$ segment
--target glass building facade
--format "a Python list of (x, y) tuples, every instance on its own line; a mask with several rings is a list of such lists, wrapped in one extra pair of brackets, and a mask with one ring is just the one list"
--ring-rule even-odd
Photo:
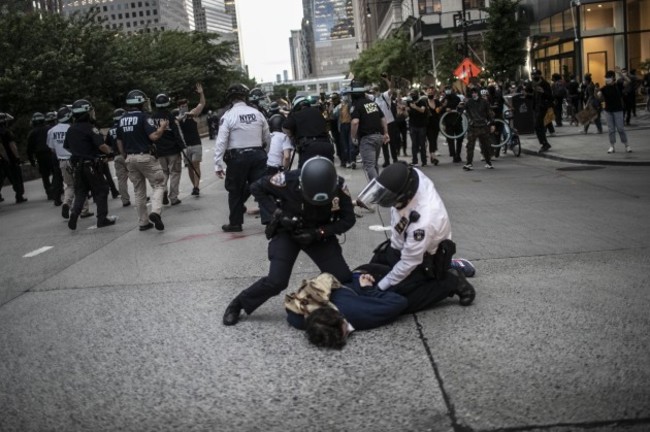
[(309, 76), (316, 77), (322, 77), (347, 73), (349, 69), (349, 63), (358, 57), (356, 46), (354, 9), (352, 0), (303, 0), (303, 13), (304, 19), (302, 31), (309, 34), (304, 37), (311, 52), (309, 56), (311, 66)]
[(602, 1), (582, 0), (579, 6), (568, 1), (555, 1), (541, 2), (528, 0), (523, 3), (526, 11), (531, 14), (530, 58), (531, 64), (541, 70), (546, 77), (554, 73), (574, 73), (579, 76), (590, 72), (594, 81), (603, 85), (605, 72), (617, 68), (639, 69), (640, 63), (650, 59), (650, 0), (628, 0)]

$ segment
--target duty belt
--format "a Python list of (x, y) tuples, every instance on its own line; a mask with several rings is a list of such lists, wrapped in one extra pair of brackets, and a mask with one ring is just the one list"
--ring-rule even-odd
[(263, 150), (263, 148), (261, 147), (248, 147), (244, 148), (240, 148), (230, 149), (226, 151), (230, 156), (246, 153), (258, 150)]

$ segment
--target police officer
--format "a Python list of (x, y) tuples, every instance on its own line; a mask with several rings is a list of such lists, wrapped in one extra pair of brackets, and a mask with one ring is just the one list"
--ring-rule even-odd
[[(135, 205), (139, 220), (139, 231), (145, 231), (154, 227), (160, 231), (164, 230), (164, 225), (161, 218), (162, 204), (164, 192), (164, 175), (160, 164), (153, 153), (153, 143), (161, 137), (168, 125), (168, 120), (161, 120), (157, 129), (151, 118), (142, 111), (147, 99), (146, 95), (141, 90), (133, 90), (128, 93), (126, 100), (127, 111), (120, 120), (117, 130), (117, 138), (118, 148), (126, 162), (129, 178), (134, 186)], [(147, 193), (147, 181), (151, 184), (153, 191), (151, 199), (151, 213), (147, 215), (146, 201)]]
[[(164, 185), (165, 189), (163, 200), (163, 205), (177, 205), (182, 202), (178, 198), (180, 181), (182, 170), (182, 165), (181, 152), (184, 147), (179, 130), (179, 126), (175, 118), (169, 110), (170, 103), (170, 99), (168, 95), (162, 93), (157, 95), (154, 102), (157, 109), (152, 116), (155, 125), (157, 128), (162, 120), (168, 120), (168, 125), (160, 139), (156, 143), (156, 153), (165, 177)], [(169, 190), (166, 188), (169, 181)]]
[(191, 195), (196, 196), (200, 196), (200, 184), (201, 170), (200, 166), (203, 152), (201, 138), (198, 129), (198, 124), (197, 120), (204, 108), (206, 103), (204, 92), (201, 84), (196, 83), (196, 91), (200, 97), (199, 103), (191, 110), (189, 110), (189, 101), (181, 98), (178, 102), (179, 113), (178, 118), (180, 128), (186, 149), (186, 153), (188, 160), (188, 173), (193, 187)]
[(356, 223), (352, 202), (343, 179), (337, 175), (333, 162), (323, 157), (315, 157), (305, 162), (302, 169), (279, 173), (273, 176), (265, 176), (252, 185), (251, 190), (263, 210), (261, 213), (262, 223), (267, 225), (266, 234), (269, 240), (268, 251), (270, 266), (268, 274), (240, 293), (228, 306), (223, 317), (223, 325), (234, 325), (239, 321), (241, 309), (250, 314), (271, 297), (278, 294), (287, 287), (294, 264), (301, 250), (305, 252), (322, 272), (330, 273), (340, 281), (344, 283), (351, 280), (352, 274), (342, 254), (342, 250), (336, 236), (346, 232)]
[(458, 295), (463, 306), (471, 304), (475, 296), (475, 290), (467, 281), (462, 272), (450, 268), (455, 246), (451, 240), (451, 226), (446, 209), (431, 180), (419, 170), (402, 162), (392, 164), (381, 172), (379, 176), (370, 182), (357, 198), (367, 205), (374, 204), (391, 208), (391, 238), (375, 250), (372, 262), (389, 265), (392, 270), (378, 281), (377, 287), (381, 290), (390, 289), (408, 298), (409, 305), (405, 313), (413, 312), (424, 309), (450, 296)]
[[(57, 118), (58, 124), (49, 129), (47, 136), (47, 146), (53, 153), (57, 161), (57, 165), (62, 176), (60, 189), (62, 189), (63, 197), (61, 210), (61, 214), (64, 219), (69, 219), (71, 206), (72, 206), (74, 197), (74, 186), (73, 167), (70, 160), (71, 153), (63, 147), (65, 142), (65, 138), (73, 118), (72, 110), (67, 106), (62, 106), (57, 112)], [(88, 211), (88, 199), (85, 200), (79, 217), (93, 214)]]
[(288, 136), (282, 131), (282, 127), (286, 118), (281, 111), (278, 102), (272, 102), (269, 108), (269, 112), (270, 116), (268, 121), (271, 135), (271, 143), (268, 150), (267, 161), (267, 175), (275, 174), (280, 171), (285, 171), (290, 169), (291, 157), (293, 150), (293, 146)]
[(52, 187), (50, 176), (53, 174), (52, 165), (52, 158), (50, 149), (47, 146), (47, 134), (49, 127), (45, 122), (45, 115), (39, 112), (33, 114), (31, 121), (32, 128), (29, 133), (27, 139), (27, 155), (32, 167), (38, 166), (39, 173), (41, 176), (43, 186), (48, 200), (53, 200)]
[(99, 228), (115, 224), (116, 218), (112, 216), (107, 216), (108, 212), (107, 198), (109, 189), (102, 168), (104, 162), (101, 158), (101, 153), (110, 154), (112, 149), (104, 143), (104, 137), (94, 125), (95, 115), (94, 109), (90, 102), (82, 98), (74, 102), (71, 109), (75, 122), (69, 127), (65, 136), (63, 147), (71, 153), (70, 159), (73, 167), (75, 196), (67, 226), (72, 230), (77, 229), (77, 221), (89, 191), (91, 191), (97, 210), (97, 227)]
[(25, 193), (19, 154), (13, 133), (9, 130), (9, 124), (15, 119), (8, 113), (0, 112), (0, 140), (2, 147), (0, 154), (0, 164), (1, 168), (0, 179), (0, 187), (2, 186), (5, 177), (9, 178), (15, 193), (15, 202), (18, 204), (28, 201), (24, 196)]
[(266, 98), (266, 96), (263, 91), (259, 88), (254, 88), (249, 91), (248, 99), (251, 105), (253, 106), (263, 114), (265, 118), (269, 118), (270, 114), (263, 105)]
[(50, 147), (49, 140), (49, 131), (58, 124), (58, 115), (56, 111), (50, 111), (45, 114), (45, 123), (48, 128), (47, 146), (51, 149), (50, 155), (52, 171), (51, 194), (55, 206), (61, 206), (63, 202), (61, 199), (64, 187), (63, 182), (63, 178), (58, 159), (54, 150)]
[(117, 181), (118, 193), (122, 201), (123, 208), (131, 205), (129, 192), (128, 191), (128, 172), (125, 160), (118, 148), (117, 143), (117, 129), (119, 125), (119, 121), (126, 112), (123, 108), (119, 108), (113, 111), (113, 124), (107, 133), (105, 143), (110, 146), (115, 155), (113, 160)]
[(378, 174), (378, 160), (382, 145), (389, 143), (388, 127), (386, 119), (383, 112), (375, 101), (369, 99), (366, 95), (364, 86), (353, 85), (351, 93), (352, 103), (350, 111), (352, 119), (351, 124), (351, 135), (354, 145), (358, 144), (364, 170), (369, 180), (374, 179)]
[(246, 103), (250, 91), (244, 84), (233, 84), (227, 89), (226, 98), (233, 106), (221, 116), (218, 135), (216, 141), (214, 158), (216, 175), (221, 179), (225, 178), (225, 187), (228, 192), (229, 216), (229, 223), (222, 225), (223, 232), (241, 232), (245, 209), (244, 205), (250, 194), (250, 184), (262, 177), (266, 170), (267, 155), (264, 149), (271, 141), (268, 123), (260, 111)]
[(293, 101), (292, 110), (285, 122), (283, 126), (283, 131), (293, 140), (299, 155), (299, 162), (298, 167), (301, 168), (305, 161), (315, 156), (322, 156), (334, 161), (334, 148), (329, 138), (327, 128), (327, 121), (322, 115), (318, 106), (312, 106), (312, 102), (310, 98), (305, 96), (297, 96)]

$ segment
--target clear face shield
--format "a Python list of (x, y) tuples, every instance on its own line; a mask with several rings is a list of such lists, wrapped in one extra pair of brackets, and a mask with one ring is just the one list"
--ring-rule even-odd
[(360, 193), (357, 199), (367, 206), (374, 204), (377, 204), (383, 207), (391, 207), (397, 203), (398, 195), (395, 193), (389, 190), (382, 185), (374, 178)]

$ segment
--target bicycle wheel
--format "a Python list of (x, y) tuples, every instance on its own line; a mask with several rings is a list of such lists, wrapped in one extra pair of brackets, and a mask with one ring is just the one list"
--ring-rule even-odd
[(511, 139), (510, 148), (515, 156), (519, 157), (521, 153), (521, 143), (518, 135), (513, 135)]
[(496, 129), (501, 131), (500, 136), (501, 141), (497, 143), (490, 144), (492, 148), (502, 147), (509, 142), (512, 136), (512, 130), (507, 122), (500, 119), (495, 119), (494, 121)]
[[(465, 114), (457, 111), (448, 111), (443, 114), (440, 118), (439, 123), (440, 133), (447, 138), (452, 139), (456, 139), (462, 137), (467, 133), (468, 127), (468, 120)], [(457, 117), (451, 121), (460, 122), (462, 126), (462, 130), (460, 134), (456, 135), (447, 134), (444, 120), (449, 114), (453, 114)]]

